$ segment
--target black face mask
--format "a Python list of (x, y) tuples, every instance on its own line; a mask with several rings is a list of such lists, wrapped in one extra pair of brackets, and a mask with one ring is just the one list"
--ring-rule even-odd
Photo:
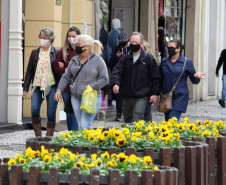
[(168, 53), (169, 57), (175, 56), (178, 52), (174, 51), (177, 49), (175, 48), (171, 47), (173, 48), (168, 48)]
[(139, 51), (141, 47), (140, 48), (140, 44), (130, 44), (131, 51), (136, 53), (137, 52)]
[(125, 47), (127, 45), (127, 41), (123, 42), (119, 43), (119, 44), (121, 47)]
[(86, 46), (83, 46), (79, 47), (81, 46), (76, 46), (76, 53), (79, 54), (83, 53), (83, 52), (87, 50), (83, 50), (82, 51), (83, 47), (87, 46), (85, 45)]

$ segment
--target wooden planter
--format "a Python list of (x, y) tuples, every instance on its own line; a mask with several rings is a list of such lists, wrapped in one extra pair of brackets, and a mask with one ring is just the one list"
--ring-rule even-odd
[[(207, 185), (205, 184), (214, 185), (226, 185), (226, 145), (226, 137), (224, 136), (222, 137), (218, 137), (216, 142), (214, 137), (210, 137), (206, 139), (206, 143), (200, 142), (200, 138), (195, 137), (190, 141), (186, 142), (182, 138), (185, 148), (181, 147), (175, 147), (173, 152), (167, 147), (160, 148), (160, 152), (154, 152), (153, 148), (146, 148), (141, 152), (136, 152), (135, 148), (131, 147), (126, 148), (126, 155), (134, 154), (137, 156), (148, 156), (152, 157), (153, 161), (161, 165), (170, 167), (170, 166), (178, 168), (179, 177), (178, 175), (178, 185)], [(82, 146), (74, 146), (71, 148), (66, 145), (61, 145), (57, 146), (54, 144), (46, 143), (46, 141), (50, 141), (52, 138), (47, 137), (45, 138), (31, 138), (26, 141), (26, 147), (30, 147), (34, 150), (40, 150), (41, 145), (43, 145), (48, 149), (54, 149), (58, 152), (62, 147), (66, 148), (71, 149), (73, 153), (86, 153), (87, 155), (99, 152), (99, 147), (97, 146), (91, 147), (89, 151), (85, 151)], [(109, 147), (109, 154), (118, 153), (117, 147)], [(215, 166), (217, 166), (217, 171), (215, 174)], [(221, 134), (225, 133), (226, 132), (221, 132)]]
[[(90, 170), (90, 175), (79, 175), (79, 168), (71, 168), (71, 174), (59, 174), (59, 169), (56, 167), (51, 167), (48, 174), (46, 173), (40, 173), (42, 167), (38, 166), (31, 166), (28, 172), (23, 172), (23, 169), (21, 165), (16, 165), (12, 166), (10, 172), (8, 169), (8, 164), (0, 164), (0, 185), (8, 185), (6, 184), (14, 185), (22, 185), (23, 183), (29, 185), (57, 185), (59, 184), (64, 185), (68, 184), (73, 185), (85, 184), (94, 185), (106, 184), (111, 185), (139, 185), (137, 184), (144, 185), (178, 185), (177, 178), (178, 180), (178, 172), (177, 168), (160, 166), (160, 170), (154, 172), (151, 170), (143, 170), (141, 177), (138, 178), (137, 171), (133, 170), (127, 170), (125, 176), (119, 176), (119, 170), (115, 169), (111, 169), (108, 176), (101, 176), (99, 170), (94, 168)], [(6, 161), (8, 159), (3, 159)]]

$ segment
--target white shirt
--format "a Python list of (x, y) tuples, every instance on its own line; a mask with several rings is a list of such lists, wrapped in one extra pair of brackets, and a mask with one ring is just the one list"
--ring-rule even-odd
[(137, 61), (140, 56), (140, 53), (136, 55), (133, 55), (133, 64)]

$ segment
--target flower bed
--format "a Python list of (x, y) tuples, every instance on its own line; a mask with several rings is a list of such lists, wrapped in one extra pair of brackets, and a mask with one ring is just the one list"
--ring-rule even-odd
[(127, 147), (135, 147), (137, 151), (142, 150), (146, 147), (152, 147), (155, 151), (159, 152), (160, 147), (168, 147), (172, 150), (176, 147), (181, 147), (182, 145), (180, 138), (182, 136), (188, 141), (192, 139), (192, 137), (200, 137), (201, 141), (205, 141), (205, 137), (210, 137), (212, 136), (216, 138), (220, 135), (218, 130), (226, 130), (226, 125), (222, 121), (214, 122), (207, 120), (206, 119), (204, 123), (198, 119), (195, 123), (190, 123), (189, 119), (185, 118), (183, 122), (178, 122), (176, 118), (172, 118), (167, 122), (164, 121), (158, 124), (156, 122), (148, 123), (143, 122), (145, 121), (140, 121), (136, 123), (132, 126), (126, 126), (123, 128), (116, 129), (115, 127), (111, 129), (103, 131), (103, 127), (98, 127), (95, 131), (94, 129), (86, 130), (88, 129), (81, 130), (77, 132), (73, 131), (70, 131), (66, 133), (61, 133), (60, 132), (61, 136), (53, 138), (51, 142), (57, 145), (63, 144), (71, 147), (77, 145), (83, 146), (83, 148), (88, 150), (92, 146), (98, 146), (102, 149), (107, 151), (110, 146), (115, 146), (119, 148), (123, 149)]
[[(63, 148), (58, 152), (54, 152), (52, 149), (48, 150), (41, 146), (41, 151), (37, 151), (33, 150), (29, 147), (22, 155), (17, 154), (15, 158), (10, 158), (7, 163), (0, 163), (0, 182), (7, 185), (9, 180), (11, 184), (15, 184), (14, 181), (20, 183), (28, 181), (28, 184), (40, 184), (40, 182), (47, 182), (57, 184), (59, 180), (64, 183), (77, 184), (83, 182), (89, 182), (90, 185), (99, 184), (133, 184), (147, 184), (151, 183), (155, 185), (160, 184), (163, 180), (170, 185), (177, 185), (178, 172), (176, 168), (173, 168), (153, 165), (151, 157), (147, 156), (141, 158), (134, 155), (127, 156), (123, 153), (110, 155), (107, 151), (103, 154), (97, 153), (87, 157), (85, 155), (75, 154), (71, 152), (67, 149)], [(10, 171), (10, 179), (8, 174)], [(108, 173), (110, 177), (107, 177)]]

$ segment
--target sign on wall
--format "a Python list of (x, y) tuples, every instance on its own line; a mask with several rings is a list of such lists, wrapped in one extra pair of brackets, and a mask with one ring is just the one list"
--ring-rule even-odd
[(61, 0), (56, 0), (56, 5), (61, 5)]

